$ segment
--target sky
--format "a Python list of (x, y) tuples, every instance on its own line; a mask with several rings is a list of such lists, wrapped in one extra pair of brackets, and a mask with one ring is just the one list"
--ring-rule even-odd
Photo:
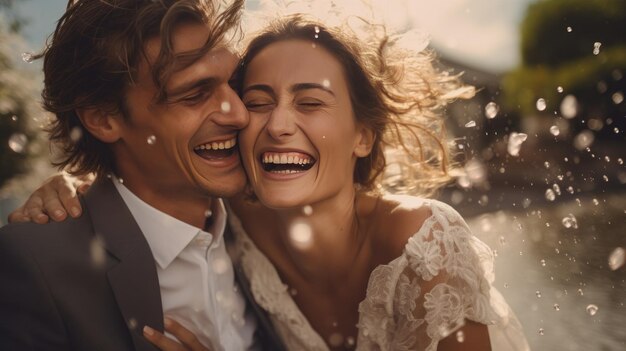
[[(381, 0), (388, 19), (392, 21), (397, 18), (408, 18), (413, 25), (430, 36), (432, 46), (444, 56), (473, 67), (496, 73), (503, 72), (516, 66), (519, 62), (519, 25), (524, 15), (526, 8), (533, 0)], [(19, 13), (30, 22), (23, 31), (33, 51), (38, 51), (42, 46), (47, 36), (53, 31), (56, 20), (61, 16), (67, 4), (67, 0), (19, 0), (17, 5)], [(248, 0), (249, 8), (256, 8), (273, 0)]]

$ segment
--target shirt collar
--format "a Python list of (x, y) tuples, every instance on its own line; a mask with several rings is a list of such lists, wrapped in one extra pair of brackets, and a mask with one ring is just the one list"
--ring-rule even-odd
[(204, 233), (212, 238), (212, 244), (218, 243), (222, 238), (226, 223), (226, 214), (223, 202), (220, 198), (213, 198), (211, 211), (214, 220), (208, 232), (179, 220), (149, 205), (134, 194), (113, 176), (113, 182), (120, 195), (129, 209), (148, 242), (156, 262), (162, 269), (166, 269), (171, 263), (199, 233)]

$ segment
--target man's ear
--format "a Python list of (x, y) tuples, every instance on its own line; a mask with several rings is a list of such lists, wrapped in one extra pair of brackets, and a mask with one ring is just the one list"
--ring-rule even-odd
[(375, 136), (374, 132), (371, 128), (364, 126), (359, 126), (359, 134), (357, 138), (357, 142), (355, 147), (354, 154), (358, 157), (366, 157), (370, 154), (374, 144), (375, 140)]
[(81, 108), (76, 110), (76, 112), (84, 128), (97, 139), (106, 143), (113, 143), (119, 140), (121, 136), (121, 116), (103, 110), (98, 108)]

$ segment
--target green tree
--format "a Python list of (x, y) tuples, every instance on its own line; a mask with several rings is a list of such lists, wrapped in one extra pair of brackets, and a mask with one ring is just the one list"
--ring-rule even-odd
[(27, 171), (28, 162), (41, 145), (37, 143), (33, 120), (35, 115), (39, 112), (36, 95), (37, 85), (36, 75), (31, 71), (19, 68), (19, 50), (23, 45), (23, 41), (19, 33), (19, 23), (23, 23), (12, 10), (13, 0), (0, 0), (0, 188), (8, 180)]
[(567, 95), (574, 95), (581, 104), (579, 115), (598, 114), (623, 124), (626, 103), (621, 101), (626, 91), (626, 9), (626, 0), (546, 0), (537, 2), (529, 6), (521, 27), (521, 47), (522, 65), (507, 75), (504, 80), (505, 103), (510, 107), (519, 107), (524, 114), (536, 113), (535, 102), (540, 98), (546, 99), (547, 104), (546, 112), (558, 111), (563, 98)]

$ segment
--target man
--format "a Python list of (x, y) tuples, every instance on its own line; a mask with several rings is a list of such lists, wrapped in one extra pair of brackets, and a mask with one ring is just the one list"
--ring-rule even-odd
[(224, 246), (225, 210), (220, 198), (240, 192), (246, 182), (236, 146), (236, 133), (248, 123), (248, 114), (229, 82), (238, 65), (238, 59), (229, 49), (227, 43), (238, 23), (244, 0), (237, 0), (221, 9), (211, 0), (111, 0), (105, 1), (71, 0), (43, 56), (45, 80), (43, 96), (44, 106), (58, 117), (50, 129), (50, 139), (63, 147), (59, 165), (72, 170), (74, 174), (96, 173), (97, 180), (82, 200), (85, 211), (79, 218), (42, 225), (27, 223), (11, 224), (0, 229), (0, 350), (155, 350), (145, 337), (154, 329), (163, 331), (164, 316), (171, 317), (193, 332), (202, 343), (213, 350), (242, 350), (258, 347), (253, 336), (257, 324), (234, 280), (234, 271)]

